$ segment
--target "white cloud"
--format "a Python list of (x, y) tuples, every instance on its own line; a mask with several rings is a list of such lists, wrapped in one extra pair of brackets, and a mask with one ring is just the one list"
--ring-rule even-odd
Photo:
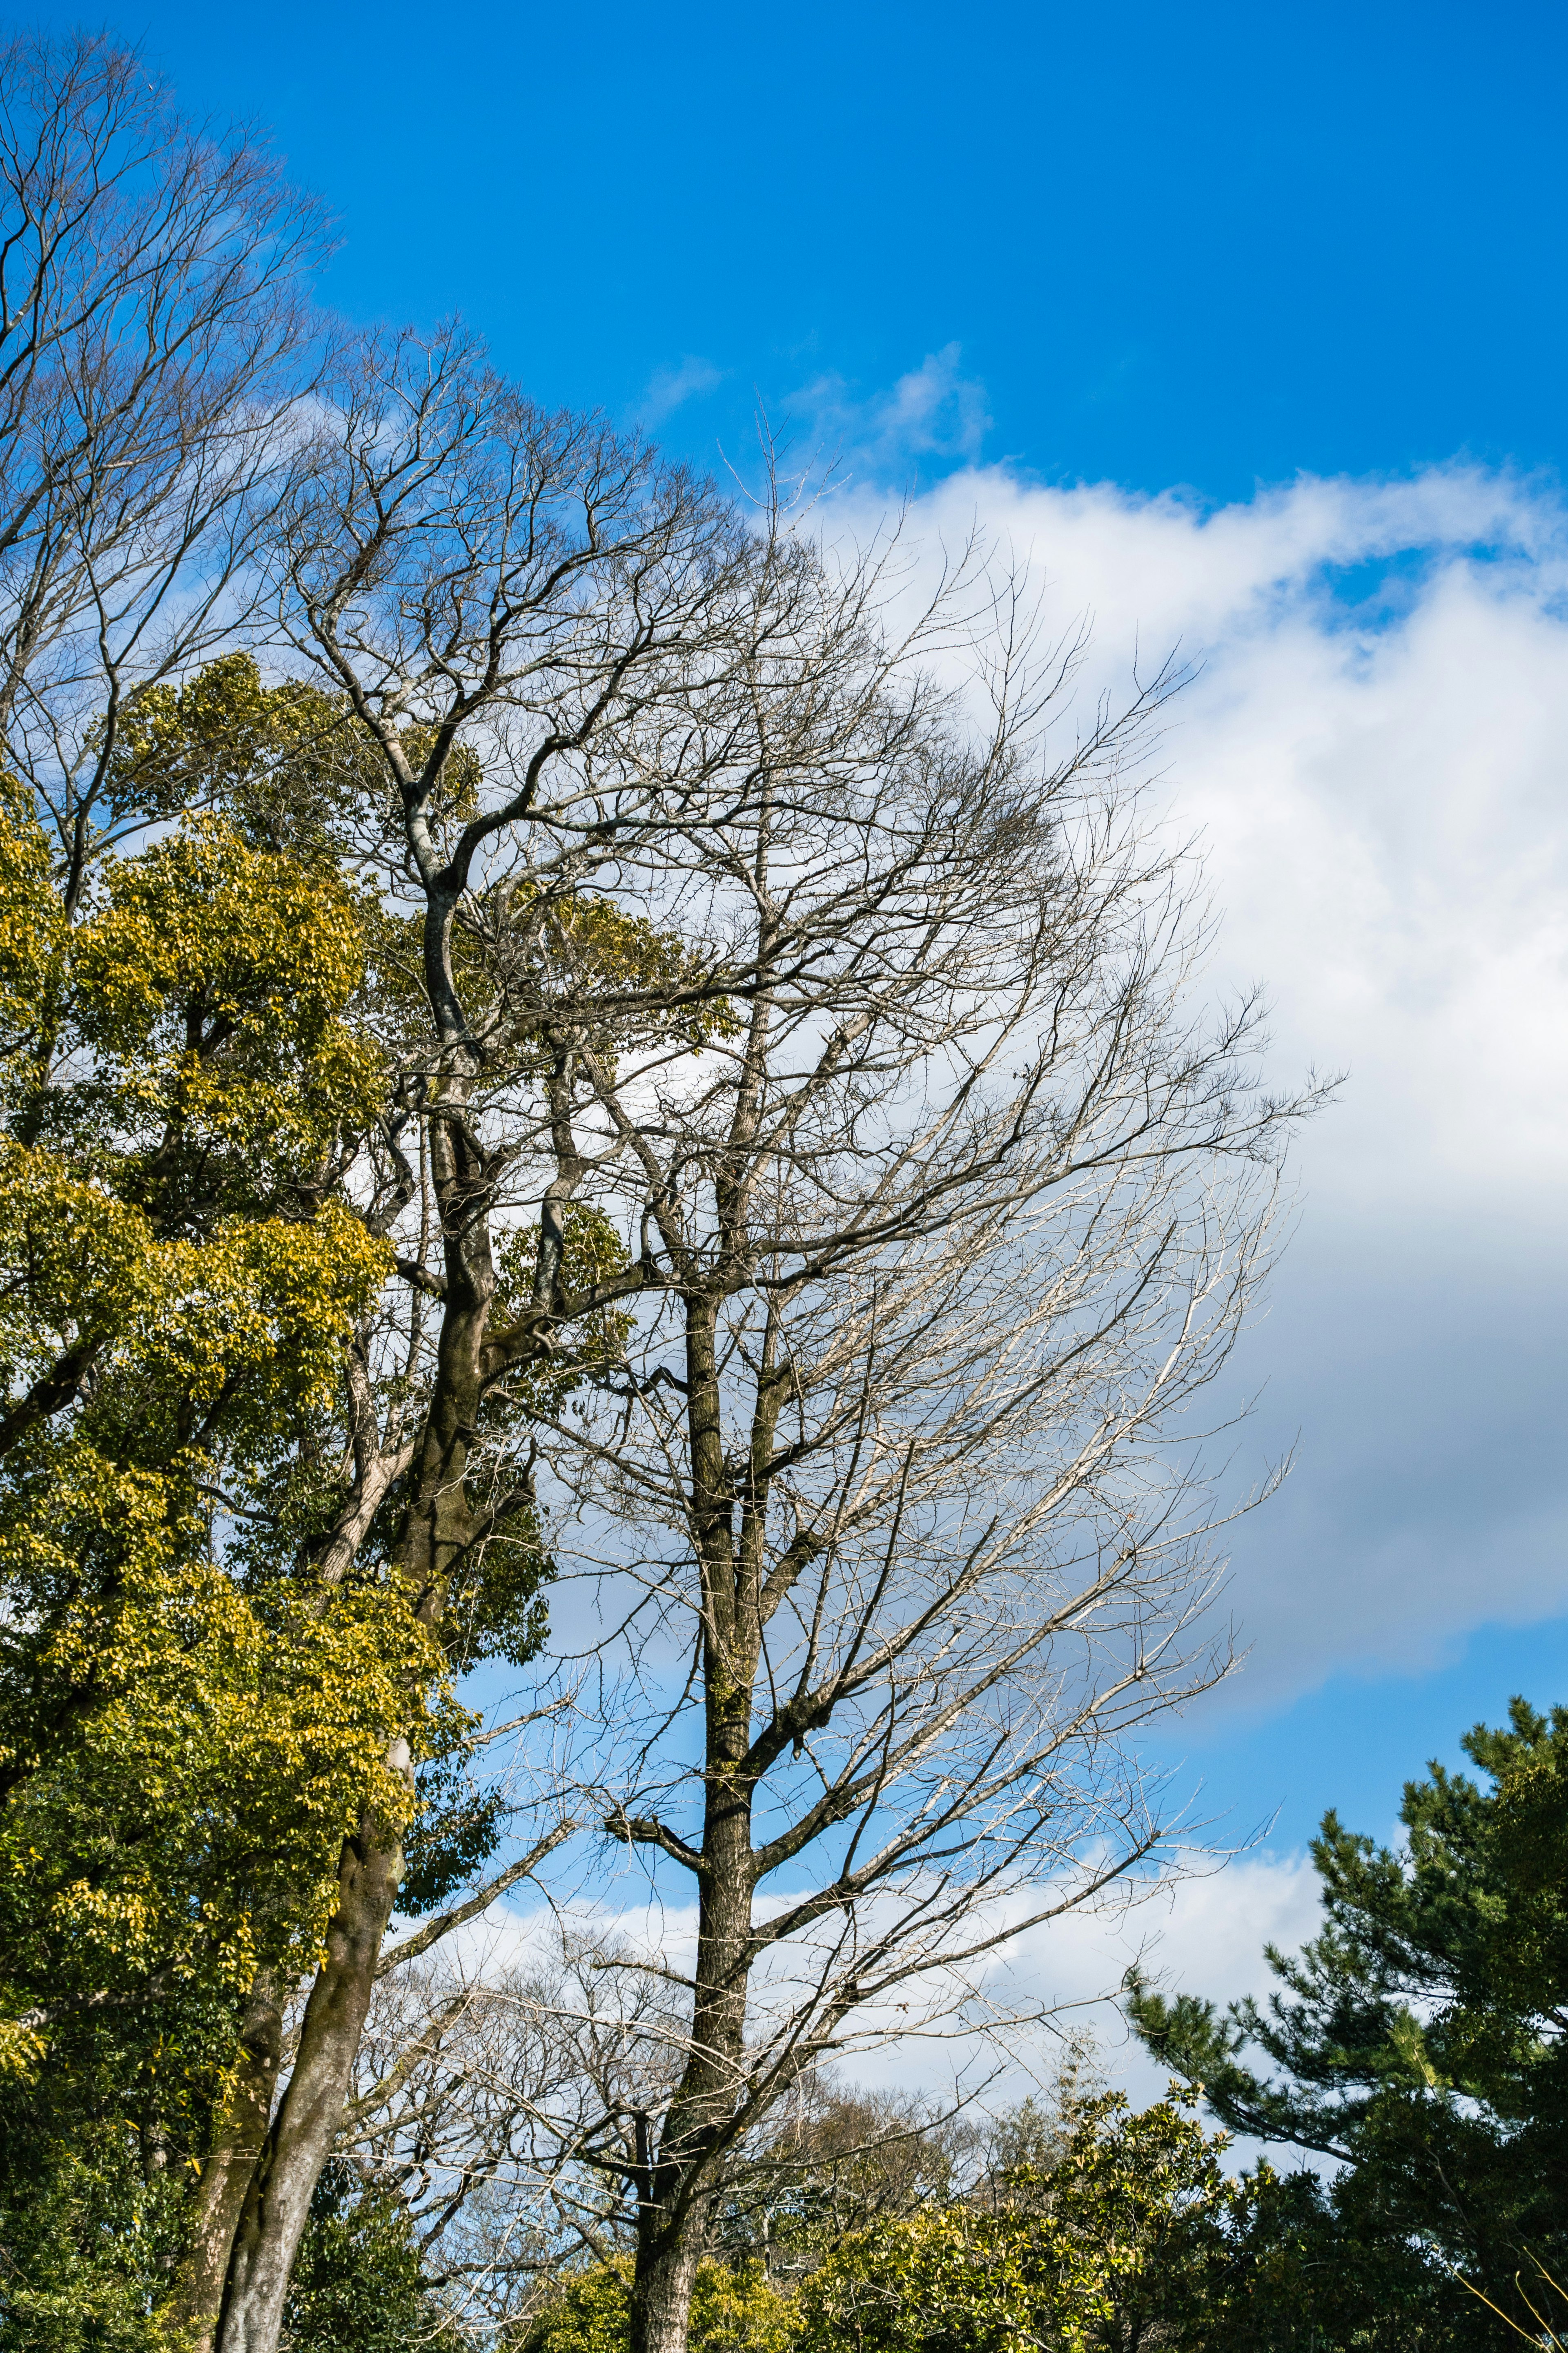
[[(1262, 1952), (1267, 1942), (1294, 1950), (1321, 1926), (1316, 1877), (1306, 1857), (1254, 1853), (1203, 1874), (1176, 1880), (1133, 1907), (1077, 1912), (1025, 1932), (1000, 1949), (986, 1974), (998, 2013), (1022, 2012), (1042, 2002), (1059, 2004), (1062, 2034), (1088, 2026), (1110, 2079), (1141, 2105), (1163, 2096), (1168, 2078), (1131, 2035), (1113, 1997), (1132, 1963), (1158, 1982), (1224, 2001), (1266, 1991), (1273, 1982)], [(858, 2054), (846, 2063), (846, 2073), (861, 2083), (941, 2094), (961, 2081), (971, 2089), (993, 2077), (985, 2098), (996, 2107), (1020, 2099), (1052, 2074), (1062, 2044), (1048, 2033), (1024, 2041), (913, 2034)], [(689, 1967), (696, 1946), (693, 1907), (627, 1901), (630, 1890), (620, 1881), (605, 1885), (596, 1903), (580, 1895), (568, 1918), (658, 1956), (665, 1966)], [(547, 1961), (555, 1949), (562, 1915), (552, 1909), (517, 1910), (501, 1904), (452, 1942), (468, 1967), (492, 1977), (508, 1967), (527, 1970)]]
[(643, 422), (650, 426), (659, 425), (683, 404), (714, 390), (724, 379), (724, 372), (704, 358), (688, 354), (675, 366), (657, 370), (649, 380), (637, 412)]
[[(1043, 586), (1048, 628), (1089, 612), (1096, 633), (1087, 695), (1179, 648), (1202, 673), (1176, 707), (1161, 788), (1181, 829), (1200, 828), (1223, 923), (1215, 983), (1267, 982), (1275, 1009), (1273, 1069), (1285, 1082), (1310, 1064), (1350, 1071), (1343, 1100), (1304, 1137), (1298, 1161), (1303, 1222), (1242, 1369), (1268, 1394), (1242, 1458), (1301, 1439), (1300, 1466), (1283, 1499), (1243, 1530), (1232, 1597), (1255, 1654), (1229, 1704), (1284, 1699), (1337, 1668), (1420, 1668), (1484, 1620), (1525, 1620), (1568, 1608), (1568, 1502), (1560, 1411), (1568, 1274), (1562, 1206), (1568, 1172), (1568, 514), (1549, 488), (1458, 467), (1398, 482), (1310, 480), (1207, 514), (1177, 497), (1139, 498), (1105, 485), (1056, 491), (992, 469), (954, 475), (916, 502), (909, 525), (929, 548), (963, 543), (975, 522)], [(848, 508), (862, 533), (877, 517), (868, 496)]]
[(803, 423), (821, 462), (835, 466), (840, 479), (865, 477), (880, 482), (904, 473), (924, 458), (975, 459), (990, 423), (983, 384), (961, 373), (961, 345), (952, 342), (898, 379), (890, 389), (862, 398), (839, 375), (822, 375), (792, 393), (784, 403), (784, 414)]
[[(1117, 1989), (1134, 1962), (1155, 1982), (1224, 2002), (1266, 1992), (1274, 1982), (1263, 1955), (1266, 1943), (1294, 1950), (1321, 1927), (1316, 1875), (1307, 1857), (1258, 1854), (1238, 1858), (1218, 1870), (1171, 1882), (1159, 1894), (1124, 1912), (1071, 1914), (1016, 1938), (997, 1968), (999, 1999), (1015, 1990), (1063, 2002), (1066, 2030), (1081, 2021), (1096, 2038), (1110, 2080), (1140, 2105), (1164, 2096), (1168, 2077), (1132, 2037), (1117, 2006), (1103, 1997)], [(1022, 2070), (1014, 2070), (997, 2089), (1001, 2097), (1018, 2097), (1027, 2089)], [(889, 2068), (922, 2065), (919, 2052), (888, 2054)], [(1037, 2054), (1037, 2074), (1050, 2074), (1056, 2046), (1047, 2045)]]

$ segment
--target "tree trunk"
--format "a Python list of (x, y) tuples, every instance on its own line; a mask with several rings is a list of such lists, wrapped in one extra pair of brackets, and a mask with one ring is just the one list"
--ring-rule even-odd
[[(216, 2342), (217, 2353), (276, 2353), (289, 2280), (316, 2185), (342, 2120), (352, 2071), (372, 1993), (381, 1947), (403, 1869), (402, 1839), (367, 1819), (345, 1846), (340, 1869), (338, 1905), (326, 1934), (326, 1953), (309, 1998), (294, 2066), (276, 2120), (250, 2179), (231, 2253)], [(406, 1748), (397, 1742), (391, 1761), (407, 1774)]]
[[(403, 1870), (402, 1839), (367, 1818), (343, 1852), (338, 1907), (305, 2014), (299, 2053), (275, 2123), (251, 2183), (233, 2245), (216, 2353), (276, 2353), (289, 2280), (316, 2185), (340, 2127), (384, 1935)], [(482, 1152), (463, 1124), (461, 1085), (451, 1082), (442, 1092), (444, 1117), (432, 1127), (431, 1157), (444, 1234), (447, 1290), (433, 1390), (412, 1467), (412, 1493), (393, 1564), (421, 1621), (434, 1626), (444, 1612), (447, 1570), (471, 1537), (472, 1525), (463, 1478), (480, 1395), (480, 1357), (494, 1282), (489, 1231), (489, 1176)], [(388, 1760), (413, 1786), (406, 1746), (398, 1741)]]
[(711, 2166), (735, 2108), (744, 2071), (745, 2027), (753, 1944), (752, 1788), (744, 1767), (760, 1651), (753, 1565), (743, 1544), (738, 1559), (732, 1535), (734, 1483), (724, 1459), (717, 1371), (715, 1312), (711, 1301), (692, 1301), (687, 1315), (688, 1424), (692, 1454), (692, 1531), (702, 1570), (704, 1607), (703, 1666), (706, 1714), (704, 1825), (699, 1885), (699, 1927), (689, 2060), (663, 2124), (658, 2152), (645, 2179), (639, 2211), (632, 2312), (632, 2353), (686, 2353), (691, 2289), (704, 2243)]
[(632, 2291), (630, 2324), (630, 2353), (687, 2353), (691, 2296), (700, 2250), (699, 2233), (647, 2207), (639, 2216), (638, 2243)]
[(279, 1989), (275, 1972), (264, 1968), (257, 1975), (242, 2021), (237, 2062), (212, 2150), (203, 2166), (195, 2198), (190, 2254), (170, 2313), (174, 2331), (186, 2330), (191, 2353), (210, 2353), (220, 2312), (229, 2256), (248, 2188), (267, 2138), (281, 2051), (282, 2016)]

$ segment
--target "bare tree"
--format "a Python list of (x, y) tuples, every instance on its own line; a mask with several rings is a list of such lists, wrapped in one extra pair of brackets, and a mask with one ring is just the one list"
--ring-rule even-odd
[[(576, 2154), (607, 2104), (652, 2106), (674, 2090), (670, 2059), (679, 2042), (677, 1993), (643, 1972), (631, 2013), (623, 2006), (627, 1982), (614, 1976), (615, 1939), (568, 1932), (560, 1945), (537, 1935), (526, 1967), (499, 1956), (492, 1941), (384, 1974), (372, 2001), (338, 2148), (364, 2181), (398, 2197), (412, 2221), (426, 2277), (445, 2311), (479, 2339), (527, 2323), (556, 2296), (564, 2272), (621, 2260), (635, 2235), (636, 2211), (616, 2182)], [(989, 2125), (963, 2104), (859, 2089), (819, 2070), (799, 2075), (735, 2155), (711, 2251), (731, 2261), (760, 2259), (771, 2274), (789, 2278), (813, 2267), (843, 2234), (875, 2218), (971, 2193), (1007, 2166), (1054, 2149), (1054, 2111), (1031, 2103)]]
[[(1060, 671), (1037, 683), (999, 607), (978, 724), (882, 628), (876, 563), (833, 564), (774, 519), (757, 541), (723, 675), (706, 677), (679, 744), (704, 782), (623, 867), (665, 919), (708, 941), (708, 983), (727, 983), (733, 1018), (702, 1049), (609, 1056), (584, 1029), (557, 1029), (560, 1166), (620, 1210), (643, 1288), (625, 1380), (576, 1395), (552, 1427), (577, 1568), (599, 1597), (597, 1757), (583, 1787), (606, 1833), (685, 1881), (697, 1921), (690, 1956), (654, 1944), (604, 1964), (635, 1993), (648, 1970), (679, 1989), (668, 2098), (650, 2109), (622, 2094), (570, 2142), (636, 2200), (636, 2353), (680, 2353), (693, 2274), (727, 2171), (775, 2099), (827, 2056), (972, 2012), (982, 1971), (1010, 1934), (1091, 1899), (1157, 1856), (1163, 1841), (1120, 1736), (1220, 1672), (1225, 1655), (1184, 1641), (1213, 1584), (1192, 1410), (1226, 1354), (1262, 1262), (1284, 1104), (1251, 1090), (1252, 1005), (1202, 1028), (1184, 1005), (1197, 944), (1180, 862), (1142, 841), (1115, 779), (1164, 686), (1051, 763), (1039, 729)], [(614, 744), (622, 769), (668, 766), (670, 740), (639, 718)]]
[(0, 51), (0, 717), (10, 766), (28, 778), (57, 828), (67, 867), (66, 906), (74, 914), (94, 852), (122, 817), (110, 786), (124, 728), (149, 684), (180, 673), (217, 643), (233, 644), (255, 589), (255, 553), (290, 468), (293, 406), (309, 382), (313, 333), (305, 277), (324, 248), (320, 208), (290, 189), (254, 134), (189, 123), (133, 51), (89, 36), (14, 37)]
[(364, 2179), (397, 2194), (411, 2217), (426, 2277), (447, 2310), (479, 2339), (527, 2319), (551, 2298), (564, 2266), (614, 2259), (625, 2243), (626, 2216), (617, 2186), (575, 2161), (571, 2117), (590, 2131), (606, 2097), (666, 2089), (668, 2031), (645, 2031), (666, 2001), (665, 1989), (646, 1981), (632, 2021), (603, 1972), (604, 1940), (568, 1937), (563, 1948), (545, 1947), (523, 1968), (480, 1950), (383, 1973), (367, 2019), (338, 2147)]
[[(1196, 1028), (1183, 1001), (1197, 945), (1180, 861), (1141, 841), (1117, 780), (1168, 691), (1165, 679), (1053, 761), (1041, 733), (1071, 659), (1036, 675), (1015, 607), (962, 564), (910, 628), (892, 630), (885, 562), (831, 559), (774, 507), (747, 532), (696, 486), (590, 425), (537, 416), (458, 338), (373, 345), (336, 389), (287, 538), (284, 625), (375, 747), (396, 797), (387, 887), (415, 912), (430, 1031), (408, 1034), (374, 1162), (374, 1224), (408, 1239), (404, 1304), (365, 1339), (352, 1388), (352, 1476), (318, 1568), (343, 1576), (395, 1499), (390, 1567), (429, 1623), (536, 1505), (619, 1626), (595, 1642), (596, 1758), (577, 1775), (577, 1816), (692, 1881), (699, 1927), (689, 1967), (614, 1947), (598, 1955), (585, 2059), (564, 2112), (535, 2117), (575, 2175), (594, 2168), (636, 2204), (637, 2349), (683, 2346), (690, 2284), (717, 2197), (775, 2100), (830, 2054), (945, 2013), (1009, 1932), (1090, 1898), (1157, 1854), (1162, 1837), (1117, 1738), (1220, 1668), (1182, 1642), (1208, 1590), (1204, 1493), (1165, 1446), (1225, 1355), (1261, 1261), (1283, 1105), (1249, 1088), (1255, 1008)], [(258, 2158), (242, 2102), (208, 2168), (222, 2353), (272, 2345), (313, 2185), (341, 2125), (404, 1859), (397, 1829), (369, 1817), (344, 1853), (338, 1913)], [(983, 715), (938, 691), (922, 654), (975, 644)], [(650, 1968), (679, 1998), (647, 2005)]]
[(562, 2210), (576, 2202), (552, 2142), (542, 2145), (539, 2119), (570, 2095), (577, 2057), (552, 2030), (561, 2006), (559, 1979), (549, 1973), (416, 1966), (384, 1978), (376, 1992), (356, 2063), (340, 2146), (364, 2176), (395, 2191), (410, 2212), (426, 2275), (447, 2308), (481, 2336), (526, 2316), (577, 2232), (561, 2228)]
[[(583, 1730), (617, 1733), (577, 1777), (577, 1816), (693, 1881), (700, 1932), (675, 2001), (648, 2007), (624, 1950), (596, 1971), (591, 2098), (561, 2144), (637, 2202), (638, 2348), (680, 2345), (691, 2269), (728, 2164), (800, 2072), (881, 2026), (878, 2009), (973, 1965), (1019, 1917), (1064, 1906), (1154, 1852), (1159, 1833), (1115, 1760), (1115, 1735), (1212, 1669), (1179, 1660), (1203, 1578), (1194, 1528), (1156, 1444), (1220, 1362), (1257, 1268), (1266, 1212), (1247, 1187), (1290, 1108), (1247, 1093), (1250, 1014), (1199, 1035), (1180, 1009), (1193, 943), (1176, 865), (1137, 843), (1114, 784), (1164, 689), (1052, 761), (1039, 737), (1057, 672), (1037, 683), (1011, 619), (964, 566), (901, 633), (878, 562), (833, 561), (771, 508), (752, 529), (703, 486), (593, 420), (542, 415), (494, 375), (463, 333), (339, 343), (303, 429), (296, 274), (318, 233), (250, 144), (184, 127), (131, 62), (91, 42), (14, 47), (0, 78), (9, 227), (0, 257), (0, 698), (10, 752), (55, 822), (74, 908), (93, 857), (123, 828), (168, 816), (125, 749), (151, 686), (255, 635), (265, 588), (274, 659), (325, 692), (344, 734), (360, 858), (384, 894), (384, 1115), (314, 1178), (394, 1244), (399, 1276), (345, 1363), (334, 1509), (303, 1567), (323, 1594), (351, 1576), (384, 1576), (428, 1629), (450, 1628), (548, 1510), (628, 1641)], [(181, 2321), (222, 2353), (271, 2353), (315, 2180), (342, 2126), (405, 1858), (403, 1823), (368, 1811), (344, 1847), (324, 1954), (286, 2053), (286, 1986), (258, 1973), (228, 2099), (198, 2183)], [(409, 1944), (420, 1952), (557, 1848), (574, 1819), (571, 1799), (542, 1806), (531, 1845)], [(938, 691), (921, 659), (980, 631), (989, 706), (978, 722)], [(388, 1761), (412, 1783), (405, 1725)]]

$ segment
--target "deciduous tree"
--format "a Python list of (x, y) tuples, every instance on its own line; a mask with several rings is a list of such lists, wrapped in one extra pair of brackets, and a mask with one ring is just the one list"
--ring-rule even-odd
[[(1264, 1253), (1271, 1158), (1293, 1109), (1251, 1088), (1252, 1008), (1205, 1027), (1184, 998), (1195, 943), (1178, 861), (1142, 837), (1115, 780), (1161, 691), (1054, 758), (1045, 723), (1059, 678), (1037, 676), (1005, 628), (991, 637), (984, 716), (944, 693), (890, 621), (878, 564), (834, 558), (775, 518), (757, 533), (727, 621), (732, 650), (675, 727), (635, 712), (616, 746), (624, 772), (672, 777), (657, 829), (620, 855), (665, 922), (702, 941), (706, 979), (735, 1009), (695, 1060), (679, 1043), (611, 1058), (586, 1034), (560, 1029), (560, 1152), (627, 1235), (642, 1285), (624, 1377), (534, 1412), (580, 1534), (555, 1553), (598, 1587), (596, 1754), (581, 1801), (696, 1914), (691, 1954), (606, 1947), (600, 1969), (631, 1988), (650, 1967), (681, 1989), (665, 2026), (665, 2088), (646, 2084), (651, 2020), (637, 2012), (635, 2065), (573, 2148), (624, 2181), (637, 2211), (636, 2353), (675, 2353), (714, 2200), (772, 2101), (831, 2052), (961, 2015), (1007, 1936), (1099, 1894), (1158, 1854), (1162, 1832), (1119, 1748), (1120, 1736), (1224, 1663), (1183, 1643), (1210, 1586), (1200, 1496), (1163, 1449), (1223, 1362)], [(923, 627), (957, 630), (964, 588), (950, 585)]]

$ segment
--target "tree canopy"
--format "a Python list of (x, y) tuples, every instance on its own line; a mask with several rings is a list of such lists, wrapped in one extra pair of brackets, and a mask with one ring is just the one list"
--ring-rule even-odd
[[(1248, 2000), (1222, 2010), (1194, 1995), (1135, 1988), (1129, 2006), (1139, 2031), (1161, 2061), (1202, 2088), (1205, 2101), (1231, 2129), (1341, 2161), (1336, 2199), (1359, 2229), (1427, 2248), (1526, 2331), (1536, 2327), (1532, 2307), (1553, 2303), (1542, 2277), (1565, 2277), (1564, 2200), (1568, 2155), (1564, 2029), (1568, 2022), (1568, 1922), (1563, 1894), (1568, 1852), (1568, 1710), (1542, 1714), (1516, 1698), (1506, 1727), (1474, 1726), (1462, 1743), (1480, 1778), (1434, 1765), (1404, 1792), (1405, 1843), (1390, 1849), (1326, 1816), (1312, 1852), (1321, 1887), (1325, 1928), (1299, 1956), (1268, 1951), (1280, 1988), (1264, 2006)], [(1479, 2302), (1468, 2318), (1475, 2342), (1489, 2341), (1493, 2323)]]
[[(752, 510), (597, 417), (546, 413), (498, 375), (468, 332), (348, 333), (312, 313), (304, 280), (320, 227), (253, 142), (195, 129), (111, 43), (15, 41), (0, 58), (0, 188), (27, 299), (0, 322), (0, 2090), (7, 2105), (0, 2329), (200, 2353), (261, 2353), (351, 2307), (342, 2249), (376, 2247), (399, 2311), (435, 2292), (383, 2179), (342, 2174), (368, 2116), (439, 2202), (413, 2108), (481, 2007), (468, 1988), (423, 2019), (377, 1992), (531, 1876), (620, 1869), (689, 1891), (692, 1952), (566, 1930), (548, 2003), (532, 1996), (527, 2126), (498, 2097), (494, 2161), (458, 2149), (440, 2197), (472, 2214), (505, 2164), (586, 2248), (629, 2233), (636, 2353), (682, 2353), (708, 2248), (779, 2107), (825, 2063), (888, 2036), (891, 2016), (960, 2021), (998, 1938), (1162, 1866), (1166, 1835), (1125, 1739), (1227, 1665), (1205, 1623), (1215, 1512), (1194, 1419), (1265, 1271), (1283, 1140), (1315, 1099), (1262, 1086), (1258, 1006), (1194, 1000), (1207, 924), (1191, 859), (1144, 823), (1131, 783), (1174, 676), (1068, 725), (1077, 648), (1039, 649), (1006, 581), (970, 550), (920, 603), (889, 545), (840, 545), (771, 478)], [(887, 2247), (962, 2301), (969, 2222)], [(1042, 2220), (993, 2248), (1036, 2296)]]

